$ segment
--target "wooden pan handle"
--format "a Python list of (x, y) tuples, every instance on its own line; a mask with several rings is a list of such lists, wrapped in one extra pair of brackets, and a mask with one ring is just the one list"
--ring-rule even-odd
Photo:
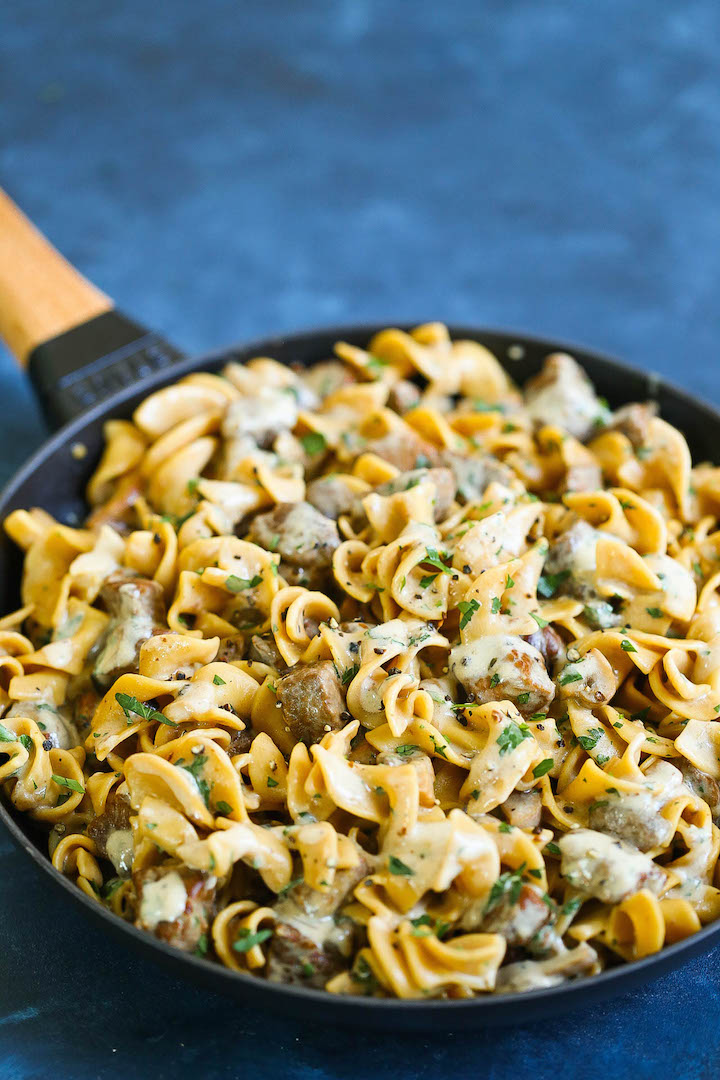
[(36, 347), (112, 309), (112, 301), (71, 266), (25, 216), (4, 191), (0, 190), (0, 336), (23, 368)]

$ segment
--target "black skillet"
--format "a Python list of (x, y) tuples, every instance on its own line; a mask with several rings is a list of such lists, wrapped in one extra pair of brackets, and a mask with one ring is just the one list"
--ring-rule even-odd
[[(382, 325), (346, 326), (280, 336), (190, 359), (113, 310), (111, 302), (75, 272), (0, 191), (0, 332), (22, 364), (26, 362), (51, 424), (64, 426), (40, 448), (8, 484), (0, 497), (0, 521), (14, 508), (41, 506), (66, 523), (77, 524), (85, 515), (84, 489), (101, 452), (103, 422), (110, 417), (127, 418), (147, 394), (194, 370), (217, 370), (230, 359), (242, 362), (256, 355), (270, 356), (283, 363), (305, 365), (328, 357), (337, 339), (363, 346)], [(720, 921), (655, 956), (562, 986), (519, 994), (454, 1001), (404, 1001), (333, 997), (323, 992), (269, 983), (180, 952), (129, 925), (92, 900), (53, 868), (46, 854), (46, 838), (28, 818), (0, 802), (0, 819), (16, 842), (45, 873), (123, 944), (131, 944), (183, 975), (259, 1007), (288, 1012), (312, 1021), (438, 1032), (484, 1024), (519, 1023), (562, 1012), (632, 989), (720, 942)], [(654, 397), (666, 419), (687, 434), (695, 460), (712, 460), (720, 437), (720, 412), (656, 378), (586, 350), (515, 334), (452, 325), (451, 337), (476, 339), (488, 347), (518, 382), (537, 372), (545, 355), (562, 349), (573, 353), (612, 405)], [(0, 544), (0, 612), (9, 612), (20, 605), (21, 554), (3, 535)], [(85, 457), (77, 457), (77, 445), (87, 448)]]

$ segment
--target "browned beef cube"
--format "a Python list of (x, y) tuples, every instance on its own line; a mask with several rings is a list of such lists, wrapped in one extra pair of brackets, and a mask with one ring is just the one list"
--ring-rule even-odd
[(214, 914), (217, 879), (213, 876), (190, 870), (185, 866), (155, 866), (133, 874), (137, 897), (136, 926), (147, 931), (176, 948), (188, 952), (195, 952), (208, 931)]
[(104, 583), (100, 596), (110, 617), (93, 671), (93, 677), (100, 686), (109, 687), (120, 675), (130, 672), (137, 672), (141, 644), (149, 638), (167, 629), (163, 590), (161, 584), (145, 578), (128, 576), (119, 572), (110, 576)]
[(274, 638), (270, 636), (266, 637), (255, 635), (251, 639), (250, 646), (248, 652), (248, 659), (273, 667), (279, 671), (286, 671), (286, 665), (276, 645)]
[(546, 666), (549, 672), (557, 662), (563, 663), (565, 656), (565, 645), (562, 638), (552, 626), (547, 626), (529, 635), (524, 636), (524, 640), (542, 654)]
[(87, 833), (95, 842), (99, 855), (104, 858), (109, 858), (108, 849), (108, 841), (113, 834), (130, 830), (130, 821), (131, 807), (129, 797), (114, 790), (108, 795), (103, 812), (91, 821), (87, 827)]
[(572, 357), (562, 352), (547, 356), (541, 372), (525, 385), (525, 396), (527, 413), (538, 426), (549, 425), (558, 426), (580, 440), (587, 439), (610, 418), (610, 413), (596, 395), (592, 384), (583, 370)]
[(391, 432), (379, 438), (369, 440), (362, 448), (364, 452), (372, 453), (404, 472), (423, 467), (427, 468), (440, 464), (440, 456), (436, 447), (424, 440), (413, 432)]
[(267, 979), (272, 982), (301, 985), (322, 989), (330, 979), (348, 966), (346, 960), (337, 949), (330, 947), (324, 948), (302, 933), (295, 927), (285, 923), (279, 923), (276, 927), (269, 946), (267, 960)]
[(257, 516), (253, 519), (248, 536), (249, 540), (268, 550), (277, 551), (285, 564), (305, 571), (326, 570), (330, 567), (333, 553), (340, 543), (339, 534), (335, 522), (321, 513), (308, 502), (278, 504), (272, 511)]
[(651, 420), (657, 416), (658, 409), (656, 404), (652, 402), (645, 403), (631, 403), (620, 408), (613, 414), (611, 430), (618, 431), (625, 435), (636, 449), (646, 444), (649, 436), (649, 425)]
[(385, 496), (405, 491), (425, 480), (433, 481), (436, 490), (434, 512), (435, 519), (440, 522), (447, 514), (454, 500), (456, 487), (455, 478), (451, 469), (444, 467), (420, 468), (401, 473), (392, 479), (376, 487), (376, 493)]
[(277, 682), (277, 697), (283, 709), (283, 714), (293, 736), (309, 745), (319, 742), (328, 731), (341, 729), (344, 724), (345, 701), (342, 684), (331, 661), (327, 660), (304, 666), (297, 666)]
[(549, 921), (553, 914), (550, 907), (543, 898), (542, 893), (535, 885), (523, 884), (517, 897), (508, 889), (497, 904), (486, 914), (482, 923), (482, 931), (489, 933), (500, 933), (510, 946), (527, 945), (531, 940)]
[(306, 496), (307, 501), (321, 513), (331, 519), (336, 520), (342, 515), (350, 513), (358, 502), (358, 494), (348, 484), (347, 480), (340, 475), (321, 477), (310, 482), (307, 487)]

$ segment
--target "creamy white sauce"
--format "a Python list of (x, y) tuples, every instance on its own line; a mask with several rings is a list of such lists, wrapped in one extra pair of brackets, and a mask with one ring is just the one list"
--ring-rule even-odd
[[(516, 682), (519, 674), (517, 660), (522, 655), (528, 656), (534, 663), (538, 663), (544, 668), (541, 654), (532, 646), (525, 642), (521, 638), (509, 635), (491, 635), (454, 647), (450, 653), (450, 668), (457, 681), (467, 684), (498, 675), (497, 685), (512, 681)], [(515, 658), (510, 657), (511, 652)]]
[(184, 913), (187, 902), (187, 893), (181, 877), (176, 871), (172, 871), (159, 880), (146, 884), (143, 888), (142, 899), (140, 907), (140, 920), (144, 928), (153, 930), (162, 922), (172, 922), (178, 918)]
[(129, 830), (117, 830), (111, 833), (106, 842), (107, 856), (113, 864), (119, 876), (126, 878), (131, 873), (134, 850), (133, 845), (133, 831)]
[(573, 886), (607, 903), (616, 903), (638, 890), (641, 886), (657, 892), (664, 879), (663, 875), (647, 855), (611, 836), (590, 829), (581, 829), (564, 835), (559, 842), (562, 860), (561, 865), (561, 875)]
[(232, 404), (227, 411), (223, 424), (223, 433), (225, 437), (234, 437), (257, 434), (267, 431), (289, 430), (296, 425), (298, 414), (298, 407), (295, 395), (287, 390), (268, 389), (256, 395), (246, 396)]

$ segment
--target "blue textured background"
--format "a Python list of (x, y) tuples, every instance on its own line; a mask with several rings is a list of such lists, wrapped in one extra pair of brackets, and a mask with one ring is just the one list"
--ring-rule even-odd
[[(720, 401), (718, 282), (720, 278), (720, 10), (715, 0), (562, 0), (444, 0), (177, 0), (167, 5), (96, 0), (4, 0), (0, 9), (0, 180), (65, 253), (127, 311), (189, 350), (322, 322), (437, 318), (508, 326), (587, 343), (662, 372)], [(5, 1080), (56, 1076), (326, 1078), (567, 1076), (698, 1080), (718, 1076), (718, 950), (633, 996), (594, 1011), (524, 1028), (458, 1036), (428, 1031), (426, 1039), (326, 1030), (319, 1014), (314, 1029), (258, 1014), (180, 983), (107, 941), (0, 838), (0, 1076)], [(7, 356), (0, 354), (3, 472), (10, 473), (42, 438), (42, 428), (28, 390)]]

